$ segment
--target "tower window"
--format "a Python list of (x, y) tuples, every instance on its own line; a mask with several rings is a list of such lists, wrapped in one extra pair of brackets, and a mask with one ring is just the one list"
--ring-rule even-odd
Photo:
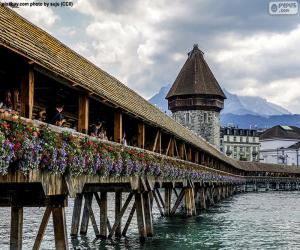
[(207, 113), (204, 113), (204, 123), (207, 123), (208, 121), (208, 117)]
[(186, 120), (186, 124), (189, 124), (190, 122), (190, 114), (188, 113), (186, 113), (186, 118), (185, 116)]

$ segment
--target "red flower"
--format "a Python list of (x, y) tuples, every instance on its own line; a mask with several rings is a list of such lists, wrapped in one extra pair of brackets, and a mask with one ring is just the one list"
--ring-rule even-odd
[(21, 145), (19, 141), (17, 141), (14, 145), (14, 150), (17, 151), (20, 149)]
[(5, 121), (2, 125), (3, 128), (6, 129), (6, 130), (10, 128), (10, 125), (6, 122)]

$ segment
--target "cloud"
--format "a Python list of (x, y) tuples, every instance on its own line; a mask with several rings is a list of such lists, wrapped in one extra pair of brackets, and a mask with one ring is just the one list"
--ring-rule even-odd
[[(42, 6), (37, 6), (35, 7), (22, 7), (15, 9), (18, 13), (29, 20), (36, 25), (44, 29), (48, 29), (53, 26), (55, 22), (59, 20), (59, 16), (56, 14), (54, 12), (51, 8), (49, 8)], [(22, 1), (25, 2), (27, 1)]]
[[(149, 0), (134, 0), (130, 1), (116, 0), (74, 0), (74, 7), (70, 9), (57, 11), (50, 9), (37, 13), (34, 9), (30, 10), (22, 9), (23, 14), (35, 23), (51, 31), (68, 45), (100, 67), (108, 72), (145, 97), (148, 98), (158, 91), (162, 86), (173, 83), (187, 57), (187, 52), (192, 49), (193, 43), (198, 43), (200, 48), (205, 52), (205, 57), (221, 86), (236, 94), (258, 95), (284, 106), (293, 112), (299, 112), (296, 105), (300, 92), (298, 85), (300, 76), (300, 60), (298, 56), (297, 46), (300, 41), (300, 15), (288, 16), (269, 16), (268, 11), (268, 1), (254, 0), (249, 1), (239, 0), (224, 1), (212, 0), (192, 0), (188, 1), (172, 0), (153, 1)], [(289, 94), (287, 98), (282, 97), (282, 93)]]

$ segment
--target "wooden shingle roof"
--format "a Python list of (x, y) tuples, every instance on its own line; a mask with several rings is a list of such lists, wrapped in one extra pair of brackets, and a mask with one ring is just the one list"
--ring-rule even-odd
[(204, 58), (203, 53), (198, 47), (198, 45), (194, 45), (194, 47), (192, 51), (188, 53), (188, 58), (179, 73), (174, 83), (168, 93), (166, 99), (170, 98), (174, 96), (198, 95), (217, 96), (222, 99), (226, 99), (226, 97), (220, 86), (209, 67)]
[(117, 106), (142, 119), (163, 129), (177, 137), (210, 154), (222, 161), (226, 162), (235, 167), (240, 168), (238, 162), (228, 158), (211, 145), (175, 121), (170, 117), (161, 111), (142, 97), (119, 81), (72, 50), (55, 38), (43, 30), (28, 21), (9, 8), (0, 5), (0, 45), (15, 51), (31, 60), (37, 65), (49, 70), (73, 83), (78, 85), (99, 96), (108, 100)]

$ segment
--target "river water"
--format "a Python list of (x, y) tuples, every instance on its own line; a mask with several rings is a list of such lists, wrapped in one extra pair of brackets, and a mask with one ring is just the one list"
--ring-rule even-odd
[[(76, 240), (69, 238), (69, 245), (71, 249), (153, 249), (157, 250), (162, 249), (176, 249), (180, 250), (189, 249), (300, 249), (300, 193), (296, 191), (294, 192), (272, 192), (250, 193), (240, 194), (222, 202), (197, 217), (189, 218), (174, 217), (170, 218), (161, 218), (156, 210), (154, 216), (154, 224), (155, 236), (151, 239), (147, 239), (143, 245), (139, 241), (135, 222), (134, 220), (128, 232), (128, 237), (117, 240), (105, 240), (96, 239), (91, 226), (86, 237), (78, 237)], [(31, 249), (45, 208), (24, 208), (24, 226), (23, 249)], [(9, 249), (9, 238), (10, 210), (5, 208), (0, 208), (0, 249)], [(52, 221), (50, 220), (41, 249), (54, 249)], [(73, 201), (69, 200), (69, 208), (66, 209), (67, 217), (68, 231), (70, 229)], [(99, 213), (96, 206), (94, 206), (96, 219)], [(112, 215), (113, 211), (111, 208), (110, 212)]]

